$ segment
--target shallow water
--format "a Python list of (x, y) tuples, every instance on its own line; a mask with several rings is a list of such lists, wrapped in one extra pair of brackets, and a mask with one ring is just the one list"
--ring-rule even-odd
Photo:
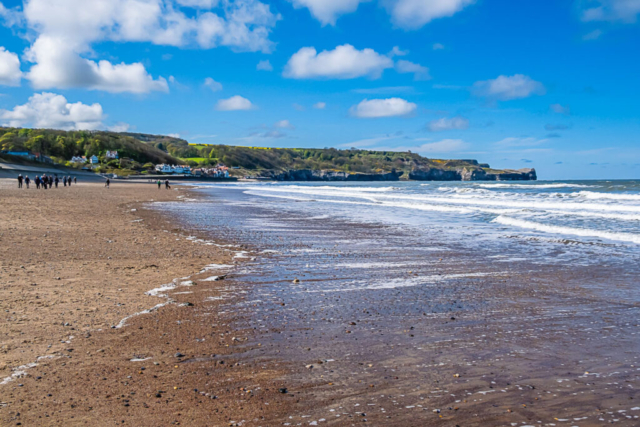
[[(249, 357), (283, 360), (303, 369), (290, 377), (292, 388), (312, 383), (316, 404), (308, 419), (293, 413), (291, 426), (342, 416), (361, 416), (357, 405), (376, 407), (368, 410), (367, 418), (400, 425), (407, 420), (438, 418), (433, 408), (463, 406), (470, 412), (451, 410), (447, 417), (468, 422), (473, 412), (491, 426), (509, 422), (553, 424), (555, 418), (577, 420), (573, 425), (592, 425), (604, 421), (632, 425), (638, 418), (631, 411), (638, 379), (640, 293), (638, 289), (639, 225), (631, 216), (640, 215), (639, 185), (635, 182), (541, 182), (537, 183), (385, 183), (368, 185), (284, 184), (244, 184), (203, 186), (204, 200), (157, 206), (175, 212), (186, 225), (221, 241), (230, 241), (247, 246), (237, 268), (228, 279), (228, 288), (246, 292), (244, 301), (224, 308), (230, 317), (241, 311), (263, 346)], [(528, 411), (495, 412), (496, 407), (516, 408), (525, 402), (536, 409), (534, 419)]]

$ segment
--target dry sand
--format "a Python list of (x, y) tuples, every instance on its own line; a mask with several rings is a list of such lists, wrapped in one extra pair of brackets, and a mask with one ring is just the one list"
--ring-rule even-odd
[[(0, 308), (4, 320), (0, 325), (0, 425), (133, 425), (137, 426), (182, 425), (227, 425), (245, 420), (258, 420), (282, 414), (291, 395), (280, 393), (274, 364), (238, 362), (234, 354), (243, 353), (244, 331), (230, 330), (226, 320), (219, 317), (216, 298), (225, 281), (198, 282), (211, 273), (198, 274), (205, 265), (233, 263), (231, 252), (212, 245), (201, 245), (188, 240), (165, 218), (140, 208), (150, 200), (175, 200), (187, 193), (187, 189), (159, 190), (155, 185), (114, 183), (108, 191), (100, 184), (83, 184), (48, 190), (18, 190), (14, 180), (2, 180), (0, 186)], [(126, 317), (169, 301), (164, 297), (145, 295), (147, 291), (190, 275), (193, 285), (174, 295), (175, 303), (126, 320), (123, 327), (117, 327)]]

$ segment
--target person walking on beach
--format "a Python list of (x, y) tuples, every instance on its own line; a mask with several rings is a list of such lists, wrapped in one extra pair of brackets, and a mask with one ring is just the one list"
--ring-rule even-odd
[(107, 178), (105, 183), (105, 187), (108, 188), (109, 188), (110, 184), (110, 180), (111, 179)]
[(30, 180), (28, 176), (26, 176), (25, 179), (26, 188), (29, 189)]
[(56, 174), (55, 179), (55, 187), (58, 188), (59, 180), (58, 176)]
[(63, 178), (63, 186), (66, 187), (67, 185), (67, 178), (65, 175)]
[(161, 180), (158, 180), (157, 183), (158, 189), (161, 189)]
[(36, 188), (39, 189), (40, 187), (41, 181), (39, 176), (37, 175), (35, 178), (35, 180)]
[(17, 188), (22, 188), (23, 184), (23, 178), (21, 174), (19, 174), (18, 177), (18, 183), (19, 187)]
[(74, 180), (74, 184), (77, 184), (77, 178), (75, 177), (72, 179)]
[(165, 181), (165, 189), (167, 189), (167, 190), (171, 188), (169, 184), (169, 180), (167, 178)]
[(41, 185), (43, 189), (47, 189), (48, 182), (46, 174), (43, 174), (41, 177)]
[(68, 176), (67, 180), (68, 182), (69, 187), (71, 187), (71, 184), (72, 180), (71, 176)]

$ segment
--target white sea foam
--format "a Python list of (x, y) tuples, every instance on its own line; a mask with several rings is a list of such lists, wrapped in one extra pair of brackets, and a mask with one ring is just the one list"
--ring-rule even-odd
[(578, 195), (583, 197), (587, 199), (594, 199), (621, 200), (636, 201), (640, 201), (640, 194), (612, 193), (597, 192), (587, 191), (579, 191)]
[(494, 183), (480, 184), (474, 183), (474, 185), (485, 188), (500, 188), (523, 189), (540, 189), (563, 188), (592, 188), (595, 186), (589, 185), (566, 183), (535, 184), (509, 183)]
[(544, 224), (531, 221), (507, 217), (505, 216), (500, 216), (492, 221), (501, 224), (521, 228), (556, 234), (598, 238), (603, 239), (618, 241), (630, 242), (640, 244), (640, 235), (636, 234), (621, 232), (613, 232), (601, 230), (578, 228), (561, 226)]

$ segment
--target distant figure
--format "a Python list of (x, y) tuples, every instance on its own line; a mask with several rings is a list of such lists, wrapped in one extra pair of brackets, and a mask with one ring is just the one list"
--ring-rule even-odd
[(161, 186), (162, 184), (160, 180), (158, 180), (157, 183), (158, 189), (161, 189)]
[(65, 175), (63, 178), (63, 186), (66, 187), (67, 185), (67, 178)]
[(41, 180), (39, 176), (36, 176), (35, 180), (36, 188), (38, 189), (40, 188)]
[(47, 177), (44, 173), (41, 177), (41, 184), (43, 189), (47, 189), (48, 181)]
[(58, 188), (59, 180), (58, 176), (56, 174), (55, 179), (55, 187)]
[(167, 178), (165, 181), (165, 189), (167, 189), (167, 190), (171, 188), (169, 184), (169, 180)]
[(22, 188), (23, 186), (23, 178), (21, 174), (18, 175), (18, 180), (19, 188)]
[(77, 184), (77, 178), (75, 177), (72, 179), (74, 180), (74, 184)]
[(30, 180), (28, 176), (26, 176), (25, 179), (26, 188), (29, 189)]
[(71, 176), (68, 176), (67, 181), (70, 188), (72, 180)]
[(108, 188), (109, 188), (110, 184), (110, 180), (108, 177), (105, 183), (105, 187)]

